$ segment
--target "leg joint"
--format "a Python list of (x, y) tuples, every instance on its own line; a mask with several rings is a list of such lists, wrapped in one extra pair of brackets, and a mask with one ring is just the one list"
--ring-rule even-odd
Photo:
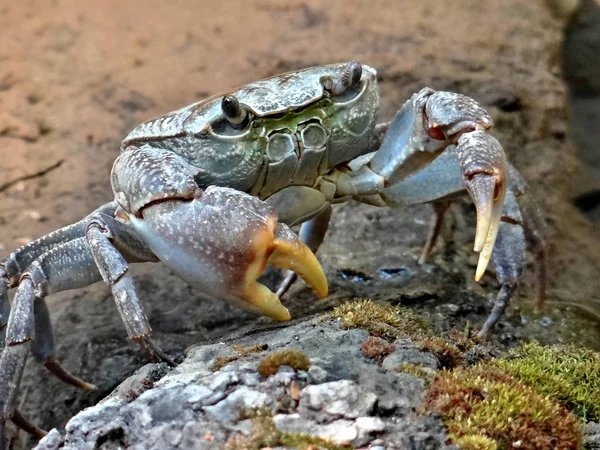
[(11, 254), (0, 263), (0, 278), (6, 279), (9, 287), (14, 287), (18, 284), (19, 278), (20, 273), (21, 275), (21, 269), (18, 263)]
[(87, 241), (93, 255), (94, 259), (104, 281), (110, 286), (112, 286), (119, 281), (128, 270), (128, 265), (123, 257), (113, 245), (101, 226), (93, 222), (88, 227), (86, 234)]
[(113, 234), (109, 228), (106, 224), (101, 215), (101, 214), (96, 213), (91, 216), (89, 223), (88, 222), (86, 229), (86, 236), (93, 230), (97, 230), (105, 236), (106, 238), (111, 239), (113, 238)]
[(22, 275), (20, 278), (19, 285), (26, 279), (28, 279), (32, 281), (34, 295), (37, 297), (44, 297), (49, 294), (47, 290), (48, 286), (48, 279), (46, 275), (39, 262), (35, 261)]

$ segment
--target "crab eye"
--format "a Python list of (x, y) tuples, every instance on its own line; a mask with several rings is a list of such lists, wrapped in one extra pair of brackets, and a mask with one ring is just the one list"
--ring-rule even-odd
[(342, 83), (346, 88), (351, 87), (359, 83), (362, 76), (362, 67), (360, 63), (356, 61), (350, 61), (346, 66), (342, 74)]
[(336, 77), (329, 76), (329, 75), (321, 77), (320, 81), (327, 92), (336, 98), (336, 102), (341, 102), (343, 103), (354, 97), (360, 92), (363, 85), (360, 81), (362, 76), (362, 65), (356, 61), (351, 61), (345, 66), (340, 75)]
[(237, 127), (242, 127), (248, 116), (247, 112), (240, 104), (236, 97), (231, 95), (227, 95), (223, 97), (221, 103), (221, 107), (223, 114), (227, 120), (232, 126)]

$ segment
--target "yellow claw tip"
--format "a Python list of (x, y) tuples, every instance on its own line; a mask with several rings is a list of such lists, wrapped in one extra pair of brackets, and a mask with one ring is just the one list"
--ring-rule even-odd
[(276, 239), (274, 242), (274, 250), (267, 262), (282, 269), (288, 269), (296, 272), (319, 297), (324, 298), (328, 296), (328, 283), (322, 268), (314, 254), (306, 245), (299, 240), (296, 242), (288, 242)]
[(319, 290), (316, 290), (315, 292), (318, 297), (322, 299), (325, 299), (328, 295), (328, 289), (327, 282), (325, 282), (325, 286)]
[(257, 282), (249, 284), (243, 299), (266, 316), (278, 321), (287, 321), (291, 320), (291, 316), (287, 308), (282, 304), (277, 296), (265, 286)]
[(483, 275), (485, 271), (481, 272), (477, 271), (475, 275), (474, 280), (477, 282), (479, 282), (483, 276)]

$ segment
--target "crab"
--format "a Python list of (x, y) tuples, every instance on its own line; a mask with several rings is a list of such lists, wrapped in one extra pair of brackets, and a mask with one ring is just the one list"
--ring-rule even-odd
[[(493, 119), (476, 101), (464, 95), (423, 88), (404, 103), (391, 122), (377, 124), (380, 100), (375, 69), (353, 61), (291, 72), (246, 85), (233, 92), (212, 97), (141, 124), (126, 137), (110, 174), (114, 199), (78, 222), (22, 246), (0, 262), (0, 328), (6, 327), (5, 347), (0, 358), (0, 432), (3, 436), (7, 419), (34, 435), (43, 436), (45, 432), (26, 420), (14, 406), (28, 352), (64, 382), (87, 390), (94, 387), (66, 371), (56, 360), (50, 320), (45, 297), (56, 292), (87, 286), (102, 280), (110, 287), (129, 337), (153, 358), (175, 364), (151, 339), (151, 329), (127, 266), (132, 263), (160, 261), (208, 298), (223, 300), (283, 322), (291, 317), (280, 299), (299, 275), (320, 298), (329, 295), (326, 277), (314, 254), (324, 239), (334, 204), (353, 200), (382, 207), (432, 203), (435, 211), (420, 262), (425, 260), (435, 244), (449, 202), (468, 193), (477, 208), (474, 251), (480, 253), (475, 278), (479, 280), (492, 259), (500, 286), (492, 312), (478, 334), (487, 335), (505, 310), (522, 277), (527, 244), (532, 244), (538, 261), (538, 304), (543, 300), (545, 246), (535, 216), (535, 205), (525, 197), (526, 183), (507, 161), (502, 146), (489, 132)], [(268, 264), (290, 271), (276, 293), (256, 281)], [(8, 288), (17, 288), (11, 308), (7, 294)], [(300, 224), (299, 236), (289, 227)]]

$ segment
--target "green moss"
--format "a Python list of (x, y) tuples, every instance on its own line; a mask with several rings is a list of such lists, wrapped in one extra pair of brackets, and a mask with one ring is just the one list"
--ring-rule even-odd
[(494, 364), (540, 392), (559, 402), (577, 415), (586, 420), (600, 420), (600, 354), (587, 349), (577, 348), (571, 345), (564, 345), (544, 347), (534, 343), (523, 345), (510, 353), (507, 357), (495, 360)]
[(259, 373), (266, 378), (271, 375), (276, 374), (280, 366), (289, 366), (296, 370), (300, 370), (307, 371), (310, 367), (310, 361), (308, 357), (301, 352), (297, 350), (288, 349), (280, 352), (272, 352), (260, 361), (258, 369)]
[(497, 450), (498, 446), (496, 442), (484, 436), (480, 435), (471, 435), (467, 436), (464, 436), (453, 441), (459, 446), (461, 450)]
[(259, 344), (252, 346), (246, 346), (238, 344), (239, 345), (233, 345), (232, 350), (236, 353), (233, 355), (215, 358), (212, 368), (212, 370), (216, 372), (226, 365), (241, 358), (249, 355), (254, 353), (258, 353), (263, 351), (267, 348), (266, 345)]
[(432, 328), (424, 319), (414, 312), (407, 308), (377, 304), (370, 300), (358, 300), (338, 306), (329, 314), (329, 318), (339, 319), (345, 329), (360, 328), (368, 330), (372, 335), (392, 340), (399, 338), (406, 338), (419, 339), (432, 334)]
[(397, 368), (397, 371), (409, 374), (419, 378), (421, 378), (429, 381), (432, 377), (431, 373), (422, 366), (410, 363), (405, 362)]
[(470, 368), (458, 368), (452, 371), (441, 371), (431, 384), (426, 394), (424, 407), (439, 414), (451, 437), (456, 441), (485, 444), (482, 449), (494, 448), (491, 443), (495, 443), (498, 449), (511, 449), (517, 447), (522, 450), (545, 449), (568, 450), (580, 448), (581, 440), (581, 428), (578, 419), (562, 406), (497, 368), (480, 366)]
[(271, 412), (264, 409), (259, 409), (248, 412), (242, 419), (252, 419), (252, 433), (248, 436), (235, 436), (229, 439), (225, 445), (225, 450), (256, 450), (281, 446), (287, 447), (285, 448), (323, 450), (352, 450), (353, 447), (346, 445), (338, 445), (324, 439), (300, 433), (285, 433), (278, 430), (274, 425)]

